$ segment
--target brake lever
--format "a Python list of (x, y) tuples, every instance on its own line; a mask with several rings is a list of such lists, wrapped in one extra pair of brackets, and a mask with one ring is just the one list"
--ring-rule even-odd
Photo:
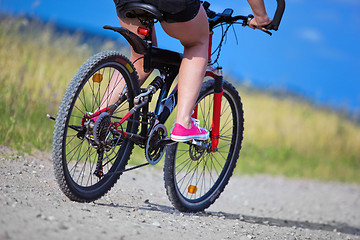
[(262, 30), (263, 32), (269, 34), (267, 35), (272, 36), (272, 32), (271, 32), (268, 30)]

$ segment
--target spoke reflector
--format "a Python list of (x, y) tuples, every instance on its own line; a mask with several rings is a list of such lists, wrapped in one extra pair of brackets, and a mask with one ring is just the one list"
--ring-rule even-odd
[(193, 185), (190, 185), (188, 188), (188, 192), (192, 194), (195, 194), (197, 190), (197, 187)]
[(98, 73), (95, 73), (92, 78), (93, 82), (95, 82), (100, 83), (103, 79), (103, 75)]

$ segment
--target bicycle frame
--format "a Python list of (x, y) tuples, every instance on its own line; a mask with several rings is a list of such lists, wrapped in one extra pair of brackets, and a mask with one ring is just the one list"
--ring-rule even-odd
[[(182, 54), (168, 50), (163, 49), (152, 46), (152, 25), (150, 24), (146, 29), (140, 27), (137, 33), (144, 35), (145, 39), (143, 40), (135, 34), (124, 28), (104, 26), (105, 29), (109, 29), (117, 32), (124, 36), (125, 38), (137, 53), (144, 54), (144, 71), (149, 72), (153, 69), (158, 69), (163, 76), (164, 84), (161, 89), (154, 113), (157, 118), (159, 123), (164, 124), (175, 107), (177, 103), (177, 84), (169, 96), (169, 92), (174, 80), (177, 76), (182, 59)], [(211, 151), (216, 152), (219, 140), (219, 136), (221, 101), (223, 93), (222, 84), (223, 79), (222, 75), (221, 66), (216, 69), (207, 69), (204, 77), (210, 77), (215, 80), (214, 89), (214, 97), (213, 114), (211, 135)], [(120, 125), (129, 119), (135, 111), (149, 104), (140, 105), (136, 106), (127, 113), (118, 123)], [(142, 123), (142, 129), (140, 135), (131, 134), (131, 137), (138, 139), (145, 139), (147, 131), (147, 124)], [(209, 38), (208, 61), (211, 62), (212, 38), (214, 32), (210, 31)], [(172, 107), (167, 111), (160, 111), (164, 110), (163, 103), (170, 100), (172, 101)], [(100, 114), (102, 112), (110, 110), (108, 109), (101, 109), (99, 114), (95, 113), (90, 118)], [(197, 108), (196, 105), (192, 117), (197, 118)], [(126, 132), (118, 131), (126, 137), (130, 136)], [(145, 107), (145, 113), (147, 113), (147, 107)], [(148, 119), (143, 119), (146, 123)], [(167, 144), (170, 141), (166, 141)]]
[[(105, 26), (102, 28), (112, 30), (121, 34), (128, 42), (136, 53), (143, 55), (144, 61), (143, 70), (148, 73), (153, 69), (158, 69), (163, 76), (164, 84), (160, 86), (161, 90), (154, 113), (158, 123), (164, 124), (175, 107), (177, 103), (177, 84), (168, 98), (168, 94), (172, 84), (179, 71), (180, 66), (183, 56), (179, 53), (159, 48), (152, 46), (152, 34), (154, 23), (154, 18), (161, 18), (161, 14), (157, 10), (141, 4), (136, 6), (132, 5), (128, 10), (134, 14), (145, 28), (139, 26), (137, 33), (144, 36), (144, 40), (134, 33), (122, 27), (117, 27)], [(211, 138), (211, 149), (214, 153), (218, 147), (221, 109), (221, 101), (223, 94), (223, 80), (221, 66), (216, 69), (208, 69), (203, 77), (210, 77), (215, 80), (214, 87), (214, 97), (212, 127), (210, 136)], [(233, 23), (239, 20), (243, 21), (242, 25), (247, 26), (253, 17), (252, 15), (232, 17), (233, 9), (225, 9), (223, 13), (217, 14), (209, 9), (210, 4), (204, 1), (203, 5), (209, 20), (209, 38), (208, 61), (211, 62), (213, 29), (216, 25), (223, 23)], [(148, 119), (147, 116), (149, 99), (148, 101), (137, 105), (130, 110), (117, 124), (118, 127), (126, 121), (139, 109), (144, 107), (141, 131), (140, 135), (132, 134), (130, 136), (137, 143), (144, 144), (146, 139)], [(285, 0), (277, 0), (278, 4), (274, 17), (274, 21), (269, 25), (265, 27), (270, 30), (277, 30), (284, 12), (285, 4)], [(118, 106), (120, 99), (118, 102), (93, 114), (82, 119), (82, 126), (86, 119), (97, 117), (103, 112), (111, 111), (111, 109)], [(162, 108), (161, 104), (172, 99), (172, 106), (167, 112), (163, 111), (161, 113)], [(139, 95), (144, 97), (158, 90), (159, 89), (147, 89), (147, 92)], [(134, 71), (128, 64), (124, 63), (119, 58), (119, 63), (123, 65), (130, 70)], [(143, 19), (136, 15), (135, 10), (145, 10), (145, 13), (139, 14)], [(126, 132), (117, 130), (126, 138), (130, 135)], [(197, 118), (197, 107), (196, 105), (192, 117)], [(271, 32), (264, 30), (263, 31), (271, 35)], [(168, 140), (163, 140), (163, 142), (168, 142)]]
[[(146, 73), (157, 68), (161, 73), (145, 88), (139, 88), (138, 79), (134, 66), (127, 57), (116, 51), (107, 51), (96, 54), (83, 64), (67, 89), (59, 109), (56, 121), (53, 140), (53, 158), (55, 175), (61, 189), (70, 200), (82, 202), (93, 201), (105, 195), (116, 182), (122, 173), (151, 164), (156, 165), (165, 154), (164, 169), (164, 177), (166, 192), (172, 204), (180, 211), (193, 212), (202, 211), (214, 203), (226, 186), (235, 169), (242, 143), (244, 127), (243, 105), (237, 89), (229, 82), (223, 80), (221, 68), (213, 69), (212, 65), (217, 62), (224, 37), (232, 24), (241, 23), (245, 28), (253, 17), (232, 16), (233, 9), (226, 9), (221, 13), (212, 12), (209, 8), (209, 3), (204, 2), (203, 6), (208, 16), (210, 33), (209, 38), (209, 67), (203, 76), (212, 80), (203, 82), (199, 95), (198, 104), (194, 109), (192, 116), (201, 120), (204, 127), (210, 130), (210, 138), (205, 140), (193, 140), (177, 144), (172, 141), (164, 124), (177, 104), (177, 84), (171, 92), (175, 78), (178, 74), (182, 60), (182, 54), (151, 46), (152, 28), (156, 19), (160, 22), (163, 16), (159, 10), (147, 3), (127, 3), (123, 11), (124, 17), (136, 17), (145, 28), (138, 28), (138, 35), (126, 29), (107, 26), (103, 28), (114, 30), (124, 36), (135, 52), (142, 56), (144, 64), (143, 68)], [(130, 168), (126, 168), (135, 144), (144, 149), (147, 162)], [(216, 59), (211, 62), (212, 28), (227, 25), (218, 46)], [(149, 105), (154, 95), (160, 89), (154, 112)], [(220, 116), (224, 118), (220, 126)], [(49, 119), (56, 119), (48, 115)]]

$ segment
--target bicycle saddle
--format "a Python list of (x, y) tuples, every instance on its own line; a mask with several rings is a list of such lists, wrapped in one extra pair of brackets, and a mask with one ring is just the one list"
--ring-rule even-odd
[(137, 16), (150, 15), (151, 15), (152, 18), (157, 19), (161, 22), (162, 20), (163, 22), (163, 16), (161, 12), (155, 7), (152, 5), (146, 3), (136, 2), (130, 2), (132, 3), (128, 3), (122, 8), (120, 13), (122, 18), (123, 17), (132, 18), (136, 18)]

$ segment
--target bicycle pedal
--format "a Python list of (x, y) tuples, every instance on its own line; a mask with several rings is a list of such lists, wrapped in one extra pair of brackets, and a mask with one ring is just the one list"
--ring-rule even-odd
[(202, 147), (208, 147), (208, 144), (207, 144), (202, 140), (193, 139), (191, 142), (191, 144), (196, 145)]

